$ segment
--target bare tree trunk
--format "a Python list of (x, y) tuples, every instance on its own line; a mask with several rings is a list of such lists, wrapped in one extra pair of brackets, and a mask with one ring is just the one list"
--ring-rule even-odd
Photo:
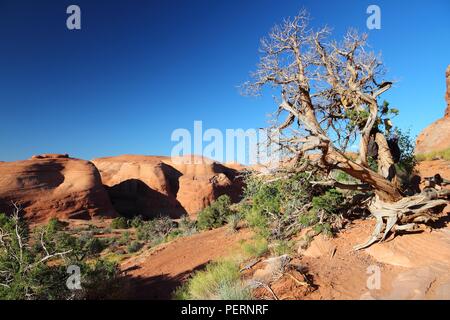
[(347, 158), (339, 152), (335, 150), (330, 150), (326, 157), (327, 162), (333, 163), (341, 170), (355, 178), (361, 181), (369, 184), (374, 188), (375, 192), (379, 197), (382, 200), (386, 202), (395, 202), (399, 200), (403, 197), (397, 187), (392, 183), (379, 174)]
[(396, 172), (392, 155), (386, 139), (384, 135), (380, 133), (376, 133), (375, 138), (375, 142), (378, 147), (378, 173), (386, 179), (391, 181), (396, 177)]

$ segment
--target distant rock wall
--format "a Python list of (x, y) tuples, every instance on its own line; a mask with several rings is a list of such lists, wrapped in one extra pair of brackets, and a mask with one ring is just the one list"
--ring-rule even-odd
[(24, 216), (34, 222), (44, 222), (53, 217), (64, 219), (69, 218), (90, 219), (96, 216), (103, 216), (112, 217), (117, 215), (102, 184), (99, 172), (91, 162), (71, 158), (67, 155), (56, 155), (51, 154), (45, 155), (33, 156), (30, 160), (11, 162), (0, 162), (0, 212), (11, 213), (13, 209), (11, 202), (15, 202), (23, 208)]
[(178, 159), (174, 161), (168, 157), (131, 155), (94, 159), (93, 162), (99, 169), (103, 182), (106, 186), (114, 206), (119, 213), (130, 216), (135, 215), (142, 215), (148, 217), (154, 217), (160, 215), (168, 215), (174, 218), (187, 214), (193, 216), (223, 194), (228, 194), (234, 202), (239, 200), (242, 189), (242, 182), (237, 176), (237, 170), (205, 158), (191, 156), (187, 159)]

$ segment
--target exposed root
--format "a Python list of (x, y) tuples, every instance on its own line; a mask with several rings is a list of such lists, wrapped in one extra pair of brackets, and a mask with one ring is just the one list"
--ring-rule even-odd
[(441, 197), (447, 197), (447, 193), (432, 189), (436, 192), (425, 192), (410, 197), (406, 197), (397, 202), (391, 203), (387, 203), (381, 200), (377, 197), (374, 198), (368, 208), (377, 221), (373, 233), (365, 243), (355, 246), (353, 250), (358, 250), (366, 248), (377, 242), (381, 242), (385, 240), (389, 232), (404, 231), (411, 231), (416, 229), (419, 223), (426, 223), (435, 219), (430, 213), (431, 209), (441, 206), (445, 206), (449, 200), (437, 199)]

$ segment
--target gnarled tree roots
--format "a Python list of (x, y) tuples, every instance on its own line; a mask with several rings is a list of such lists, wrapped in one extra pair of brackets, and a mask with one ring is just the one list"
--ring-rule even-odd
[(381, 242), (385, 240), (389, 232), (404, 231), (411, 231), (416, 229), (419, 223), (426, 223), (436, 219), (430, 212), (431, 209), (441, 206), (445, 206), (449, 201), (439, 198), (448, 196), (448, 190), (442, 190), (438, 191), (434, 189), (427, 189), (420, 194), (403, 198), (399, 201), (392, 203), (383, 202), (376, 195), (372, 200), (368, 208), (377, 221), (373, 232), (371, 236), (365, 243), (355, 246), (353, 250), (358, 250), (366, 248), (377, 242)]

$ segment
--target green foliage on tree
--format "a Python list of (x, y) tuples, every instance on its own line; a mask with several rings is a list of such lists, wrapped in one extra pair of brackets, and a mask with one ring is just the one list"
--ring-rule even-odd
[[(12, 216), (0, 215), (0, 299), (88, 299), (115, 297), (118, 293), (118, 287), (120, 283), (119, 271), (117, 265), (97, 259), (100, 244), (96, 240), (79, 239), (67, 233), (64, 229), (65, 224), (53, 218), (47, 225), (30, 230), (26, 221), (20, 218), (18, 211)], [(66, 284), (69, 275), (67, 271), (69, 265), (75, 265), (79, 267), (81, 272), (81, 290), (69, 290)]]

